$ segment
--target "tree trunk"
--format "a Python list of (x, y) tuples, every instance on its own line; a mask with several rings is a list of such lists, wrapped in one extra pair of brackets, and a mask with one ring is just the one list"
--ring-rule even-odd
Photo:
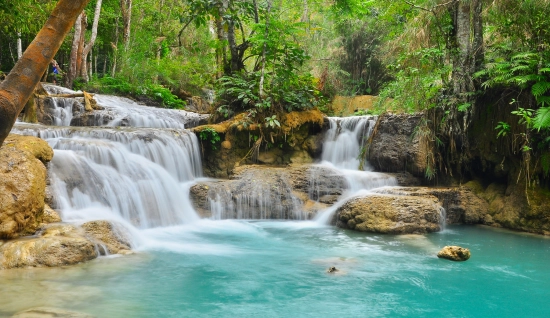
[(457, 3), (456, 17), (454, 22), (456, 34), (455, 37), (458, 52), (456, 54), (453, 65), (453, 91), (456, 97), (462, 100), (465, 93), (472, 91), (471, 78), (472, 71), (471, 64), (473, 58), (471, 50), (470, 33), (471, 35), (470, 22), (471, 24), (470, 16), (471, 10), (470, 1), (462, 0)]
[(264, 39), (265, 41), (263, 45), (262, 52), (262, 58), (261, 75), (259, 85), (259, 94), (260, 98), (264, 99), (264, 83), (265, 75), (266, 57), (267, 45), (267, 41), (269, 34), (269, 17), (271, 9), (271, 0), (268, 0), (267, 5), (266, 21)]
[[(90, 40), (84, 47), (82, 53), (82, 60), (84, 63), (81, 71), (81, 75), (87, 83), (89, 81), (89, 77), (86, 66), (87, 57), (96, 41), (97, 36), (97, 32), (100, 15), (101, 12), (102, 0), (97, 0), (97, 1), (94, 13), (94, 18), (92, 26), (92, 32)], [(91, 67), (90, 70), (91, 72)]]
[(82, 25), (83, 13), (80, 13), (74, 25), (74, 32), (73, 39), (70, 56), (69, 68), (66, 77), (66, 85), (68, 88), (72, 88), (74, 79), (76, 78), (77, 70), (77, 59), (78, 49), (82, 31)]
[(17, 33), (17, 55), (18, 61), (21, 58), (23, 53), (22, 46), (21, 32), (19, 30)]
[(473, 8), (473, 18), (472, 16), (473, 24), (473, 49), (475, 61), (474, 66), (474, 72), (480, 71), (483, 67), (484, 59), (483, 34), (483, 23), (482, 18), (483, 4), (483, 0), (473, 0), (472, 6)]
[(74, 24), (77, 17), (87, 4), (89, 0), (60, 0), (44, 26), (16, 64), (7, 77), (0, 85), (0, 146), (8, 135), (16, 120), (18, 115), (24, 107), (41, 77), (48, 67), (51, 61), (57, 52), (68, 32)]
[(127, 51), (129, 46), (130, 36), (131, 19), (132, 7), (132, 0), (120, 0), (120, 3), (123, 21), (123, 42), (125, 51)]
[(86, 62), (86, 60), (83, 60), (83, 52), (85, 44), (85, 39), (86, 29), (88, 24), (87, 21), (87, 17), (85, 11), (82, 12), (83, 17), (81, 21), (82, 25), (81, 26), (80, 40), (79, 41), (77, 53), (76, 76), (81, 78), (82, 74), (82, 69), (85, 68)]
[(227, 58), (225, 44), (227, 40), (227, 35), (224, 29), (223, 22), (223, 17), (227, 9), (222, 5), (218, 7), (218, 16), (215, 21), (216, 25), (216, 29), (218, 40), (222, 45), (217, 46), (216, 51), (216, 57), (218, 65), (218, 79), (225, 73), (225, 67), (227, 64)]

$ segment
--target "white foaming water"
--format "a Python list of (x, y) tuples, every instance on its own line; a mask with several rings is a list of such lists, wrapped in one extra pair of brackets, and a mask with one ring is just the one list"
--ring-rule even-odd
[[(45, 110), (52, 118), (51, 123), (56, 126), (114, 126), (137, 127), (170, 128), (175, 128), (180, 129), (197, 126), (201, 120), (207, 119), (208, 115), (203, 115), (185, 111), (144, 106), (140, 105), (129, 99), (120, 97), (96, 94), (95, 98), (100, 106), (104, 108), (103, 110), (97, 110), (87, 115), (82, 107), (73, 108), (74, 104), (82, 104), (74, 98), (59, 98), (53, 97), (50, 107)], [(51, 85), (44, 85), (45, 89), (52, 94), (73, 94), (77, 92), (65, 88)]]
[(339, 118), (337, 117), (329, 117), (330, 127), (326, 134), (325, 141), (323, 145), (322, 161), (330, 162), (338, 168), (356, 170), (360, 167), (360, 153), (365, 141), (370, 137), (372, 130), (376, 122), (377, 116), (358, 116), (354, 117)]
[(58, 126), (70, 126), (73, 115), (73, 108), (75, 103), (75, 99), (69, 98), (60, 98), (52, 97), (52, 103), (54, 107), (51, 111), (53, 121), (53, 125)]
[[(361, 153), (366, 141), (370, 136), (376, 122), (377, 116), (358, 116), (354, 117), (339, 118), (333, 117), (329, 117), (330, 128), (327, 132), (323, 145), (322, 160), (320, 166), (336, 171), (335, 175), (340, 175), (345, 178), (346, 185), (346, 189), (337, 203), (318, 214), (315, 220), (322, 224), (330, 223), (335, 212), (340, 206), (352, 197), (366, 194), (368, 190), (397, 185), (397, 180), (392, 176), (383, 173), (373, 172), (367, 161), (362, 162)], [(321, 192), (315, 188), (316, 180), (315, 170), (312, 170), (311, 182), (313, 186), (311, 191)], [(366, 171), (359, 170), (361, 164)]]
[(182, 224), (199, 219), (187, 198), (188, 182), (202, 175), (198, 141), (192, 132), (169, 129), (158, 129), (60, 128), (31, 125), (17, 124), (12, 132), (21, 134), (38, 136), (48, 141), (54, 150), (55, 155), (50, 165), (50, 176), (58, 207), (61, 211), (64, 220), (69, 221), (97, 220), (98, 215), (110, 219), (122, 219), (139, 228), (147, 228)]

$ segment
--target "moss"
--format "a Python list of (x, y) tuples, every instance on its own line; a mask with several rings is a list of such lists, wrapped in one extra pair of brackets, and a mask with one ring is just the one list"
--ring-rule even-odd
[(478, 196), (484, 192), (484, 188), (482, 184), (478, 181), (477, 180), (473, 180), (464, 184), (463, 186), (471, 190), (474, 194), (478, 195)]

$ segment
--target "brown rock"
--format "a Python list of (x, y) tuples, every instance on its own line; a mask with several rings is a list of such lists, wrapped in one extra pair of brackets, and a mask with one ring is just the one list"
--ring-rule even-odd
[(98, 254), (95, 244), (85, 237), (83, 231), (72, 225), (64, 224), (52, 224), (45, 227), (36, 237), (26, 238), (21, 238), (5, 242), (0, 248), (0, 269), (4, 269), (24, 267), (50, 267), (76, 264), (96, 258)]
[(108, 221), (101, 220), (99, 221), (93, 221), (85, 223), (81, 226), (84, 230), (86, 234), (94, 238), (98, 244), (105, 245), (110, 254), (116, 254), (122, 251), (127, 251), (131, 249), (131, 245), (128, 236), (120, 225), (115, 224)]
[(377, 171), (390, 172), (399, 172), (406, 171), (417, 177), (424, 178), (427, 166), (427, 156), (430, 144), (425, 141), (429, 139), (422, 139), (422, 134), (417, 131), (423, 114), (386, 114), (379, 117), (372, 136), (367, 159)]
[(465, 261), (469, 259), (471, 255), (470, 250), (466, 248), (464, 248), (457, 246), (445, 246), (437, 255), (438, 258), (442, 258), (451, 260), (456, 261)]
[(52, 159), (53, 151), (46, 142), (36, 137), (22, 136), (11, 134), (6, 139), (0, 150), (0, 238), (15, 238), (22, 235), (34, 233), (38, 225), (37, 219), (43, 211), (44, 207), (46, 180), (46, 168), (44, 164)]
[(43, 212), (41, 221), (46, 224), (53, 223), (57, 223), (62, 221), (60, 215), (48, 205), (47, 204), (44, 206), (44, 210)]
[(337, 226), (365, 232), (369, 232), (395, 234), (404, 234), (434, 232), (440, 230), (441, 212), (441, 207), (437, 198), (433, 196), (416, 197), (412, 196), (374, 194), (362, 197), (354, 198), (347, 202), (338, 209), (335, 217)]

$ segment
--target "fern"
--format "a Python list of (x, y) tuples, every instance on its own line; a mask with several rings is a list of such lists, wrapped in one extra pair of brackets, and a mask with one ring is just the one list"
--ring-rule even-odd
[(535, 117), (533, 121), (533, 127), (539, 131), (542, 129), (549, 129), (550, 127), (550, 107), (540, 107), (536, 112)]
[(546, 81), (539, 81), (532, 86), (531, 90), (533, 95), (538, 98), (539, 97), (545, 94), (550, 88), (550, 82)]

